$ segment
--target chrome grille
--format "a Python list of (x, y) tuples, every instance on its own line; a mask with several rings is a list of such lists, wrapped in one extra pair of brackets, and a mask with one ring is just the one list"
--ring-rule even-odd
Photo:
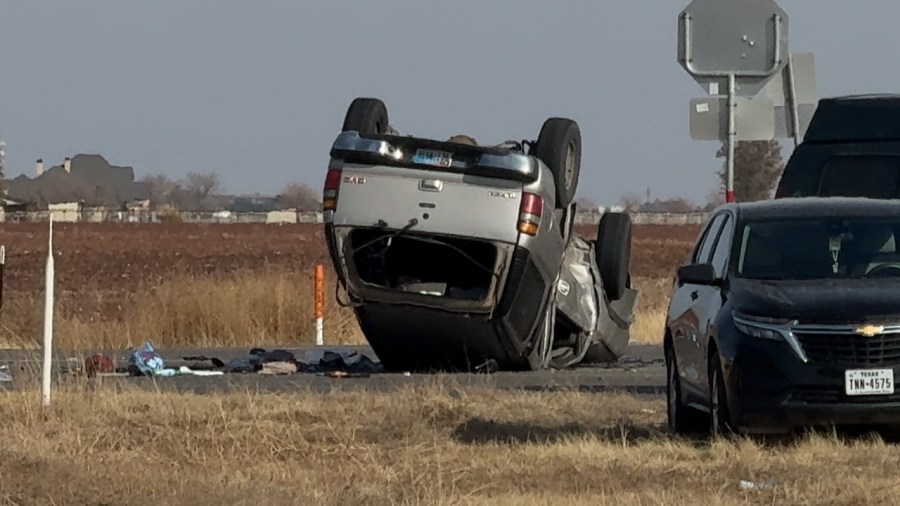
[(792, 329), (792, 333), (799, 343), (809, 361), (833, 365), (850, 366), (900, 365), (900, 328), (887, 326), (873, 336), (862, 335), (856, 326), (797, 326)]

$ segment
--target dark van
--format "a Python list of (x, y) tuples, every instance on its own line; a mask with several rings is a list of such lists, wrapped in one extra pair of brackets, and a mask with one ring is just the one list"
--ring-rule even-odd
[(827, 98), (820, 101), (802, 142), (794, 151), (785, 168), (775, 194), (775, 198), (824, 196), (864, 197), (886, 199), (900, 198), (900, 95), (886, 94), (882, 95), (861, 95)]

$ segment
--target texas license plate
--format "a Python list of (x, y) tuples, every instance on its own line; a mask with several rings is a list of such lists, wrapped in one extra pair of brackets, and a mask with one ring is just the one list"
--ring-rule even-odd
[(450, 167), (452, 160), (452, 154), (448, 152), (435, 150), (418, 149), (413, 158), (413, 162), (419, 164), (441, 167)]
[(865, 370), (849, 370), (845, 371), (845, 391), (848, 396), (873, 395), (889, 395), (894, 393), (894, 378), (893, 369), (869, 369)]

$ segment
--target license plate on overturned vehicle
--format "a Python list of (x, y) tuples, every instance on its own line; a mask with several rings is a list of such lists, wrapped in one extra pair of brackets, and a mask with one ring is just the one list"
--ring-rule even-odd
[(423, 149), (418, 149), (413, 158), (413, 163), (427, 165), (442, 167), (450, 167), (452, 160), (452, 154), (448, 152), (435, 150)]
[(868, 369), (864, 370), (845, 370), (845, 391), (848, 396), (871, 395), (888, 395), (894, 393), (894, 373), (893, 369)]

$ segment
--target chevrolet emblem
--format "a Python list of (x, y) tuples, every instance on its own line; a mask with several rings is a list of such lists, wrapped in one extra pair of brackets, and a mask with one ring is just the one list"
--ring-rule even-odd
[(865, 337), (873, 337), (880, 334), (884, 332), (884, 325), (865, 325), (857, 328), (854, 332)]

